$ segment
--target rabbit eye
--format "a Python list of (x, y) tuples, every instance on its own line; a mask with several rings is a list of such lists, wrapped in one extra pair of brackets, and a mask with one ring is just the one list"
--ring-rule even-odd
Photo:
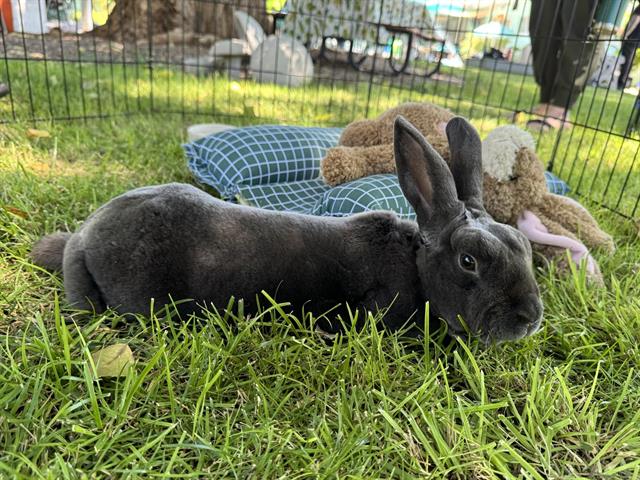
[(468, 254), (464, 253), (460, 255), (459, 259), (459, 263), (462, 269), (473, 272), (476, 271), (476, 261), (474, 257)]

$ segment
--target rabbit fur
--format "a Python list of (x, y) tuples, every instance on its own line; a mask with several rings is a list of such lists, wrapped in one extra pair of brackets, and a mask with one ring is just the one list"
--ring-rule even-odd
[(156, 305), (189, 298), (176, 306), (181, 314), (191, 313), (212, 304), (224, 308), (231, 296), (244, 299), (246, 312), (257, 309), (256, 297), (262, 290), (296, 308), (320, 314), (341, 305), (342, 309), (320, 317), (318, 326), (328, 332), (340, 331), (335, 313), (342, 313), (342, 320), (348, 319), (345, 306), (363, 312), (384, 309), (383, 325), (395, 330), (409, 322), (422, 323), (425, 302), (429, 302), (431, 316), (445, 319), (452, 334), (464, 334), (463, 317), (469, 333), (488, 343), (519, 339), (536, 331), (541, 323), (542, 305), (532, 270), (530, 243), (514, 228), (494, 222), (482, 206), (481, 144), (477, 133), (467, 121), (457, 116), (447, 124), (446, 131), (451, 153), (451, 168), (408, 120), (398, 116), (394, 124), (395, 156), (401, 189), (417, 213), (418, 223), (400, 219), (390, 212), (369, 212), (345, 218), (328, 218), (262, 210), (223, 202), (187, 184), (171, 184), (138, 188), (112, 199), (93, 213), (75, 233), (47, 235), (35, 245), (31, 255), (34, 262), (52, 270), (62, 270), (67, 298), (72, 307), (100, 312), (110, 307), (121, 313), (148, 314), (152, 297)]

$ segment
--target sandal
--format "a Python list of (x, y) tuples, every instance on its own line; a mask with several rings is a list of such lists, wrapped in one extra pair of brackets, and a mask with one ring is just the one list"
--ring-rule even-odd
[(549, 123), (546, 119), (531, 119), (526, 124), (526, 128), (535, 132), (546, 133), (555, 129), (555, 127)]
[(566, 130), (571, 128), (571, 125), (568, 121), (552, 117), (543, 117), (545, 118), (535, 119), (529, 120), (526, 124), (527, 128), (536, 132), (545, 133), (555, 130)]

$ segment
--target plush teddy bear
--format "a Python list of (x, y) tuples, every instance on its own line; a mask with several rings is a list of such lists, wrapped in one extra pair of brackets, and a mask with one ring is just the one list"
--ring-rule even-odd
[[(535, 251), (548, 260), (555, 260), (560, 270), (568, 269), (565, 251), (569, 251), (574, 262), (578, 263), (584, 260), (590, 278), (600, 283), (601, 275), (597, 265), (587, 248), (601, 247), (612, 252), (614, 247), (611, 237), (600, 229), (596, 222), (586, 209), (572, 199), (548, 193), (543, 166), (535, 154), (535, 142), (530, 134), (514, 126), (502, 126), (493, 130), (483, 142), (484, 200), (486, 211), (497, 220), (518, 228), (529, 238)], [(332, 186), (374, 174), (395, 172), (393, 145), (393, 121), (401, 114), (417, 127), (446, 161), (450, 157), (444, 126), (454, 115), (448, 110), (426, 103), (406, 103), (383, 113), (378, 119), (357, 121), (346, 127), (340, 139), (340, 145), (329, 150), (321, 163), (321, 172), (326, 182)]]
[(501, 126), (489, 133), (482, 145), (484, 180), (483, 198), (485, 207), (495, 220), (515, 226), (526, 235), (535, 251), (541, 254), (543, 258), (556, 260), (559, 270), (568, 269), (566, 253), (567, 249), (574, 263), (586, 262), (586, 270), (590, 279), (601, 282), (601, 275), (597, 264), (589, 252), (589, 248), (602, 248), (609, 252), (614, 252), (614, 244), (611, 236), (601, 230), (595, 220), (587, 210), (571, 198), (549, 193), (545, 179), (543, 165), (535, 154), (533, 137), (528, 133), (514, 126)]
[(326, 183), (333, 186), (374, 174), (395, 172), (395, 165), (393, 145), (393, 125), (397, 115), (402, 115), (419, 129), (433, 147), (447, 160), (449, 156), (448, 144), (444, 128), (449, 120), (455, 116), (450, 111), (434, 105), (423, 103), (406, 103), (387, 111), (376, 119), (355, 121), (347, 126), (342, 133), (339, 142), (339, 146), (329, 149), (321, 164), (321, 173)]

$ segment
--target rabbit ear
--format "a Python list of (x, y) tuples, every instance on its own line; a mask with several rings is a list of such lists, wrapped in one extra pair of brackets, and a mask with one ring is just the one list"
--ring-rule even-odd
[(447, 164), (416, 128), (402, 116), (398, 116), (395, 121), (394, 128), (394, 151), (399, 183), (404, 195), (416, 211), (418, 223), (422, 230), (437, 228), (443, 223), (462, 213), (463, 205), (458, 199), (454, 180)]
[(459, 199), (469, 207), (484, 211), (482, 196), (483, 196), (482, 146), (480, 138), (474, 127), (465, 119), (461, 117), (455, 117), (448, 122), (446, 129), (450, 152), (450, 166)]

